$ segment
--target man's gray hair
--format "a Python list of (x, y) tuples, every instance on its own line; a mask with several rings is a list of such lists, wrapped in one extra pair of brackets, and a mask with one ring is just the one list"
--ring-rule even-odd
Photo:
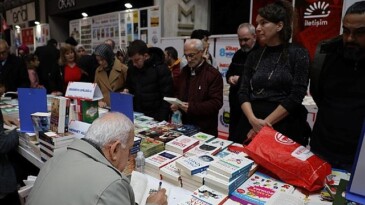
[(89, 139), (95, 143), (102, 149), (106, 144), (115, 140), (119, 140), (124, 147), (127, 145), (128, 139), (131, 131), (133, 133), (134, 125), (130, 119), (123, 114), (115, 112), (111, 112), (105, 114), (101, 117), (95, 120), (90, 127), (85, 135), (85, 139)]
[(203, 42), (201, 40), (197, 39), (187, 39), (185, 43), (185, 45), (190, 45), (192, 44), (196, 50), (197, 49), (199, 51), (203, 51), (204, 49)]
[(251, 24), (249, 23), (243, 23), (239, 25), (237, 31), (237, 33), (240, 29), (244, 28), (248, 28), (249, 32), (253, 35), (256, 35), (255, 27)]

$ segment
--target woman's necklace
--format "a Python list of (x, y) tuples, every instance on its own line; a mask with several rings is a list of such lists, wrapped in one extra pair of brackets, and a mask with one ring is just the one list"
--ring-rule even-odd
[[(277, 67), (278, 64), (281, 58), (283, 52), (281, 52), (276, 62), (275, 61), (275, 65), (274, 67), (270, 73), (267, 80), (269, 81), (271, 78), (274, 72), (276, 71)], [(263, 55), (265, 52), (267, 47), (264, 47), (264, 48), (260, 56), (258, 63), (257, 62), (255, 69), (253, 70), (257, 71), (258, 67), (261, 62)], [(264, 88), (261, 89), (256, 92), (256, 95), (259, 95), (263, 93), (264, 92)], [(252, 83), (252, 78), (251, 76), (250, 84), (252, 92), (254, 93), (254, 89)]]

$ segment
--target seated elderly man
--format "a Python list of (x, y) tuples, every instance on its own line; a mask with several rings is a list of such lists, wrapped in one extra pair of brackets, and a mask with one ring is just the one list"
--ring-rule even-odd
[[(134, 142), (134, 125), (125, 115), (118, 113), (108, 113), (94, 121), (87, 132), (85, 137), (81, 140), (76, 139), (68, 148), (66, 152), (50, 159), (46, 163), (42, 168), (28, 199), (28, 205), (42, 205), (50, 204), (54, 205), (75, 204), (107, 204), (130, 205), (135, 204), (134, 194), (127, 178), (120, 172), (126, 167), (130, 150)], [(163, 205), (167, 204), (166, 190), (162, 188), (159, 192), (151, 194), (147, 200), (147, 204), (159, 205)]]

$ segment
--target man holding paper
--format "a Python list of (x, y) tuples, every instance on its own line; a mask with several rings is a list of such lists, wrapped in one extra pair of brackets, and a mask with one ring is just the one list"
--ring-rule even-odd
[[(107, 113), (102, 117), (95, 120), (82, 140), (77, 139), (68, 147), (67, 151), (48, 160), (41, 170), (28, 198), (27, 204), (32, 205), (51, 204), (55, 205), (60, 204), (95, 204), (112, 204), (135, 205), (135, 199), (134, 194), (127, 177), (121, 173), (127, 165), (129, 154), (134, 142), (134, 125), (126, 116), (120, 113)], [(161, 190), (149, 196), (146, 204), (163, 205), (167, 205), (166, 189)]]
[(182, 120), (183, 124), (190, 124), (198, 126), (202, 132), (216, 136), (218, 135), (218, 113), (223, 104), (223, 80), (219, 71), (205, 61), (203, 57), (204, 53), (204, 49), (202, 41), (197, 39), (188, 39), (184, 46), (184, 54), (188, 62), (188, 64), (183, 69), (180, 75), (180, 83), (179, 92), (177, 96), (183, 103), (179, 105), (174, 104), (170, 106), (173, 112), (178, 109), (182, 110)]

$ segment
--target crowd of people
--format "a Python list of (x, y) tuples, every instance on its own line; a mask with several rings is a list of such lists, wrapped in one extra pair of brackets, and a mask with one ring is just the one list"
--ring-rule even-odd
[[(313, 62), (305, 48), (290, 42), (293, 31), (293, 6), (285, 0), (278, 0), (259, 9), (255, 20), (257, 27), (247, 23), (240, 24), (236, 34), (241, 48), (234, 55), (225, 79), (230, 86), (229, 100), (230, 114), (229, 139), (235, 142), (242, 143), (252, 138), (265, 126), (269, 126), (305, 146), (310, 146), (312, 151), (335, 167), (350, 171), (352, 166), (365, 116), (365, 1), (356, 2), (346, 10), (343, 20), (343, 34), (333, 39), (327, 39), (319, 44)], [(197, 125), (202, 132), (218, 136), (218, 113), (223, 104), (223, 79), (217, 68), (215, 58), (208, 52), (209, 46), (208, 39), (210, 35), (209, 31), (199, 29), (192, 32), (191, 39), (185, 40), (182, 59), (173, 47), (162, 48), (150, 47), (140, 39), (129, 43), (128, 48), (115, 49), (115, 42), (109, 39), (103, 44), (97, 46), (91, 55), (85, 53), (85, 48), (70, 39), (58, 50), (56, 40), (52, 39), (44, 46), (39, 47), (31, 55), (24, 45), (18, 48), (19, 58), (9, 52), (9, 47), (5, 40), (0, 40), (0, 93), (15, 91), (20, 87), (45, 88), (49, 94), (64, 95), (69, 81), (94, 82), (98, 84), (104, 97), (99, 103), (100, 108), (110, 106), (109, 92), (120, 92), (129, 93), (134, 96), (134, 111), (141, 112), (160, 121), (169, 119), (174, 111), (181, 110), (183, 123)], [(30, 198), (30, 204), (40, 204), (55, 203), (54, 199), (44, 197), (56, 179), (66, 191), (69, 186), (68, 182), (58, 179), (65, 171), (82, 190), (86, 188), (81, 181), (85, 180), (96, 186), (87, 186), (88, 192), (80, 192), (81, 195), (64, 195), (58, 200), (71, 199), (84, 203), (108, 204), (115, 202), (126, 204), (134, 204), (134, 196), (127, 179), (120, 173), (124, 168), (132, 142), (133, 124), (122, 114), (110, 113), (94, 122), (83, 140), (77, 140), (64, 155), (51, 159), (41, 171)], [(318, 107), (317, 119), (312, 131), (307, 122), (307, 111), (302, 104), (303, 99), (307, 92), (310, 79), (310, 92)], [(5, 163), (7, 150), (16, 145), (12, 132), (5, 133), (0, 126), (0, 148), (1, 170), (9, 169)], [(0, 175), (0, 203), (14, 192), (15, 187), (2, 183), (4, 175)], [(167, 204), (164, 190), (148, 198), (151, 203)], [(162, 97), (176, 97), (184, 102), (180, 105), (169, 105)], [(76, 167), (70, 166), (77, 160), (85, 162), (85, 166)], [(103, 177), (89, 169), (98, 169), (104, 173)], [(6, 176), (13, 177), (9, 172)]]

